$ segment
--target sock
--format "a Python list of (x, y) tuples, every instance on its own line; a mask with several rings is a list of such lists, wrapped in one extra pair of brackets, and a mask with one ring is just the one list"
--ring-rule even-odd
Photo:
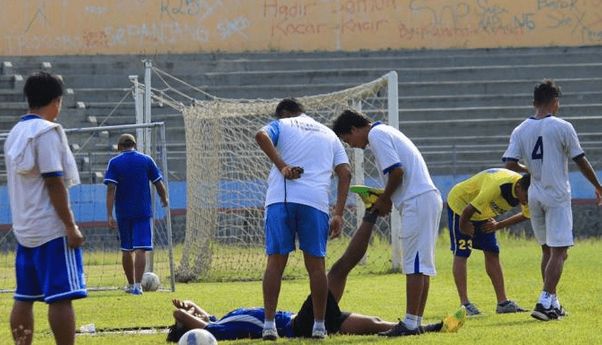
[(560, 309), (561, 305), (560, 306), (559, 300), (556, 294), (552, 294), (551, 296), (552, 300), (551, 306), (557, 309)]
[(264, 329), (274, 329), (276, 328), (275, 321), (273, 320), (267, 320), (267, 318), (264, 322)]
[(406, 314), (405, 318), (403, 321), (404, 325), (410, 330), (414, 330), (418, 328), (418, 318), (420, 318), (416, 315), (408, 314)]
[(138, 289), (141, 290), (141, 283), (137, 282), (139, 283), (134, 283), (133, 286), (134, 289)]
[(423, 317), (421, 316), (416, 317), (418, 318), (417, 323), (419, 328), (422, 324), (422, 321)]
[(314, 320), (313, 328), (312, 331), (315, 330), (319, 329), (320, 330), (325, 330), (325, 324), (324, 320)]
[(539, 298), (539, 303), (541, 303), (545, 309), (549, 309), (551, 305), (552, 301), (551, 294), (545, 291), (542, 291)]

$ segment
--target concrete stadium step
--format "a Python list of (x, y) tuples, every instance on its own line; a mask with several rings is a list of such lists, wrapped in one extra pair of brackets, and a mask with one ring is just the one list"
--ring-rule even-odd
[[(167, 58), (159, 56), (153, 59), (153, 66), (171, 74), (240, 71), (266, 71), (287, 69), (293, 66), (302, 66), (306, 69), (318, 70), (327, 69), (334, 65), (340, 68), (347, 69), (379, 67), (394, 70), (401, 68), (415, 68), (443, 66), (465, 67), (473, 66), (510, 65), (539, 64), (543, 61), (553, 61), (557, 63), (573, 64), (598, 62), (599, 52), (577, 53), (572, 52), (551, 54), (539, 53), (517, 54), (502, 54), (479, 56), (472, 54), (455, 54), (447, 52), (437, 55), (415, 56), (394, 55), (390, 56), (355, 56), (337, 57), (327, 53), (304, 57), (265, 58), (251, 54), (245, 58), (217, 58), (213, 56), (209, 58), (194, 56), (189, 59), (179, 56), (175, 57), (171, 55)], [(144, 64), (137, 57), (110, 57), (102, 62), (83, 61), (79, 62), (68, 62), (60, 60), (52, 62), (52, 71), (61, 74), (81, 74), (79, 73), (139, 75), (141, 79), (144, 72)], [(15, 70), (23, 75), (27, 75), (36, 69), (41, 62), (37, 61), (32, 67), (19, 65)]]
[(19, 90), (23, 88), (24, 82), (23, 77), (20, 75), (16, 74), (14, 75), (0, 75), (0, 89), (17, 90)]
[[(459, 136), (509, 136), (514, 128), (524, 120), (524, 117), (514, 117), (512, 118), (495, 118), (467, 119), (429, 120), (405, 121), (400, 119), (399, 129), (411, 139), (415, 137), (419, 138), (440, 136), (442, 132), (448, 135), (453, 133)], [(602, 124), (601, 117), (591, 117), (573, 117), (568, 119), (578, 133), (583, 132), (602, 131)]]
[[(497, 119), (500, 118), (526, 118), (534, 113), (533, 106), (528, 105), (522, 106), (501, 106), (479, 107), (460, 107), (438, 108), (399, 108), (399, 117), (400, 121), (409, 121), (426, 119), (432, 120), (458, 119), (463, 120), (485, 118)], [(602, 120), (602, 103), (596, 103), (594, 104), (562, 104), (559, 112), (559, 116), (568, 119), (580, 116), (588, 116), (595, 120), (597, 119)], [(384, 109), (378, 109), (379, 111), (384, 112)]]
[[(509, 92), (532, 92), (534, 86), (543, 79), (543, 77), (529, 78), (489, 80), (483, 77), (483, 80), (469, 80), (422, 82), (403, 82), (399, 83), (399, 96), (449, 95), (488, 94), (501, 94)], [(602, 75), (593, 75), (583, 78), (554, 78), (555, 82), (562, 88), (563, 92), (588, 92), (600, 90), (602, 86)]]
[[(448, 97), (469, 97), (465, 95), (493, 96), (518, 93), (531, 94), (534, 85), (541, 81), (541, 77), (531, 79), (505, 80), (483, 80), (469, 81), (461, 80), (449, 82), (399, 82), (399, 89), (400, 101), (406, 98), (435, 96)], [(238, 85), (225, 85), (217, 86), (199, 85), (197, 86), (210, 94), (220, 97), (244, 99), (263, 98), (280, 98), (292, 96), (296, 97), (328, 93), (353, 87), (371, 80), (365, 80), (360, 82), (332, 83), (318, 84), (314, 83), (298, 84), (284, 84)], [(568, 96), (577, 93), (590, 93), (602, 89), (602, 78), (591, 77), (593, 78), (565, 78), (555, 79), (562, 89), (564, 94)], [(184, 87), (181, 91), (188, 92)], [(198, 95), (201, 100), (203, 95)]]
[[(130, 115), (113, 115), (109, 117), (107, 116), (96, 116), (99, 126), (101, 123), (105, 126), (113, 125), (136, 124), (136, 119), (134, 114)], [(176, 113), (174, 114), (157, 114), (152, 117), (153, 122), (164, 122), (168, 128), (169, 127), (175, 125), (182, 125), (184, 122), (181, 114)]]
[[(481, 65), (538, 63), (542, 61), (555, 61), (559, 63), (598, 62), (599, 51), (588, 47), (578, 48), (516, 49), (438, 50), (404, 51), (345, 52), (273, 53), (221, 54), (174, 54), (158, 55), (151, 57), (155, 65), (169, 73), (188, 72), (192, 70), (203, 71), (232, 71), (269, 70), (298, 65), (303, 65), (313, 69), (323, 69), (334, 64), (342, 68), (359, 68), (377, 65), (388, 68), (437, 66), (442, 64), (456, 66)], [(131, 74), (143, 74), (142, 56), (120, 55), (102, 57), (63, 57), (59, 56), (51, 57), (25, 58), (17, 57), (11, 58), (16, 66), (16, 70), (26, 72), (40, 68), (41, 62), (47, 61), (51, 63), (54, 70), (76, 73), (80, 71), (92, 71), (98, 74), (120, 71)]]
[[(514, 94), (490, 94), (468, 95), (412, 96), (399, 96), (399, 106), (402, 108), (430, 108), (435, 104), (441, 108), (464, 107), (469, 105), (475, 107), (513, 106), (523, 106), (532, 103), (533, 99), (532, 93), (518, 93)], [(580, 103), (585, 104), (602, 103), (602, 92), (598, 91), (591, 92), (563, 92), (561, 99), (562, 104), (573, 104)]]
[(8, 89), (0, 89), (0, 105), (4, 102), (20, 102), (25, 101), (25, 98), (23, 94), (22, 90)]
[(112, 102), (117, 102), (123, 98), (126, 100), (133, 100), (133, 97), (131, 95), (131, 87), (122, 87), (100, 88), (93, 88), (87, 87), (85, 88), (75, 88), (74, 91), (75, 97), (77, 101), (82, 101), (85, 103), (90, 101), (103, 102), (111, 101)]
[[(566, 64), (524, 65), (516, 66), (510, 65), (488, 66), (407, 68), (397, 68), (400, 82), (451, 81), (463, 80), (467, 81), (482, 80), (485, 73), (489, 79), (523, 79), (530, 76), (537, 80), (547, 75), (552, 75), (556, 78), (587, 78), (593, 75), (602, 75), (602, 63), (589, 63), (585, 64)], [(214, 85), (231, 84), (244, 85), (271, 84), (276, 85), (301, 83), (302, 84), (312, 84), (331, 83), (335, 80), (341, 83), (359, 83), (371, 81), (386, 74), (390, 69), (379, 68), (333, 69), (314, 70), (310, 69), (288, 70), (222, 72), (211, 72), (197, 75), (191, 74), (179, 77), (193, 85)]]

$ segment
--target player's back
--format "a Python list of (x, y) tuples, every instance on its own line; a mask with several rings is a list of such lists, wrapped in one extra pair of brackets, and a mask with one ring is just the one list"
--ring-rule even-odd
[(465, 180), (455, 185), (450, 191), (447, 199), (448, 207), (452, 209), (456, 214), (461, 214), (466, 206), (470, 204), (478, 210), (472, 217), (471, 220), (476, 221), (480, 221), (495, 217), (508, 211), (518, 205), (518, 199), (514, 198), (512, 190), (516, 182), (521, 179), (522, 175), (511, 170), (500, 168), (492, 168), (480, 172)]
[(517, 127), (512, 133), (510, 145), (503, 157), (508, 158), (524, 159), (531, 176), (531, 183), (533, 187), (557, 201), (563, 201), (570, 200), (570, 187), (568, 179), (568, 159), (577, 157), (583, 153), (573, 126), (568, 122), (552, 115), (539, 119), (533, 117), (526, 120)]
[(403, 171), (403, 175), (401, 187), (396, 190), (392, 196), (392, 200), (397, 207), (404, 201), (426, 192), (434, 190), (437, 190), (432, 180), (426, 164), (422, 155), (412, 141), (403, 133), (391, 126), (377, 122), (373, 124), (368, 136), (370, 148), (374, 154), (380, 171), (380, 175), (383, 179), (385, 185), (388, 178), (388, 172), (384, 171), (393, 166), (399, 166)]
[(159, 171), (155, 163), (150, 156), (148, 156), (135, 150), (122, 151), (118, 156), (110, 160), (105, 176), (105, 183), (110, 182), (118, 184), (115, 197), (115, 207), (116, 215), (121, 218), (129, 218), (152, 217), (151, 195), (149, 182), (156, 182), (161, 176)]
[(292, 202), (310, 206), (322, 211), (328, 213), (330, 188), (333, 169), (339, 164), (348, 163), (348, 159), (343, 146), (338, 138), (331, 129), (306, 115), (302, 114), (295, 117), (281, 119), (270, 124), (272, 133), (271, 139), (282, 158), (288, 165), (301, 167), (305, 170), (298, 179), (284, 181), (281, 173), (273, 165), (268, 178), (268, 189), (266, 195), (266, 205), (282, 202)]

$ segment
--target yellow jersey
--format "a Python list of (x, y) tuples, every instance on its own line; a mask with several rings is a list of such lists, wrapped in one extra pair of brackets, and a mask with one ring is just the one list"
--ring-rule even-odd
[[(477, 210), (470, 219), (472, 221), (483, 221), (502, 214), (519, 205), (519, 201), (514, 191), (514, 187), (522, 175), (511, 170), (500, 168), (491, 168), (483, 171), (455, 185), (448, 194), (448, 207), (452, 209), (456, 214), (460, 215), (469, 203)], [(521, 205), (522, 213), (525, 217), (530, 218), (529, 210), (527, 205)]]

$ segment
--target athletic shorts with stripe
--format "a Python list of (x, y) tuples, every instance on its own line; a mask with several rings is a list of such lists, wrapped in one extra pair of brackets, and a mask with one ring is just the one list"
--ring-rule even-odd
[(24, 301), (43, 301), (47, 303), (51, 303), (62, 300), (71, 300), (86, 297), (87, 293), (83, 270), (82, 249), (69, 247), (66, 237), (60, 237), (34, 248), (30, 248), (18, 245), (15, 262), (17, 286), (14, 296), (15, 300)]

